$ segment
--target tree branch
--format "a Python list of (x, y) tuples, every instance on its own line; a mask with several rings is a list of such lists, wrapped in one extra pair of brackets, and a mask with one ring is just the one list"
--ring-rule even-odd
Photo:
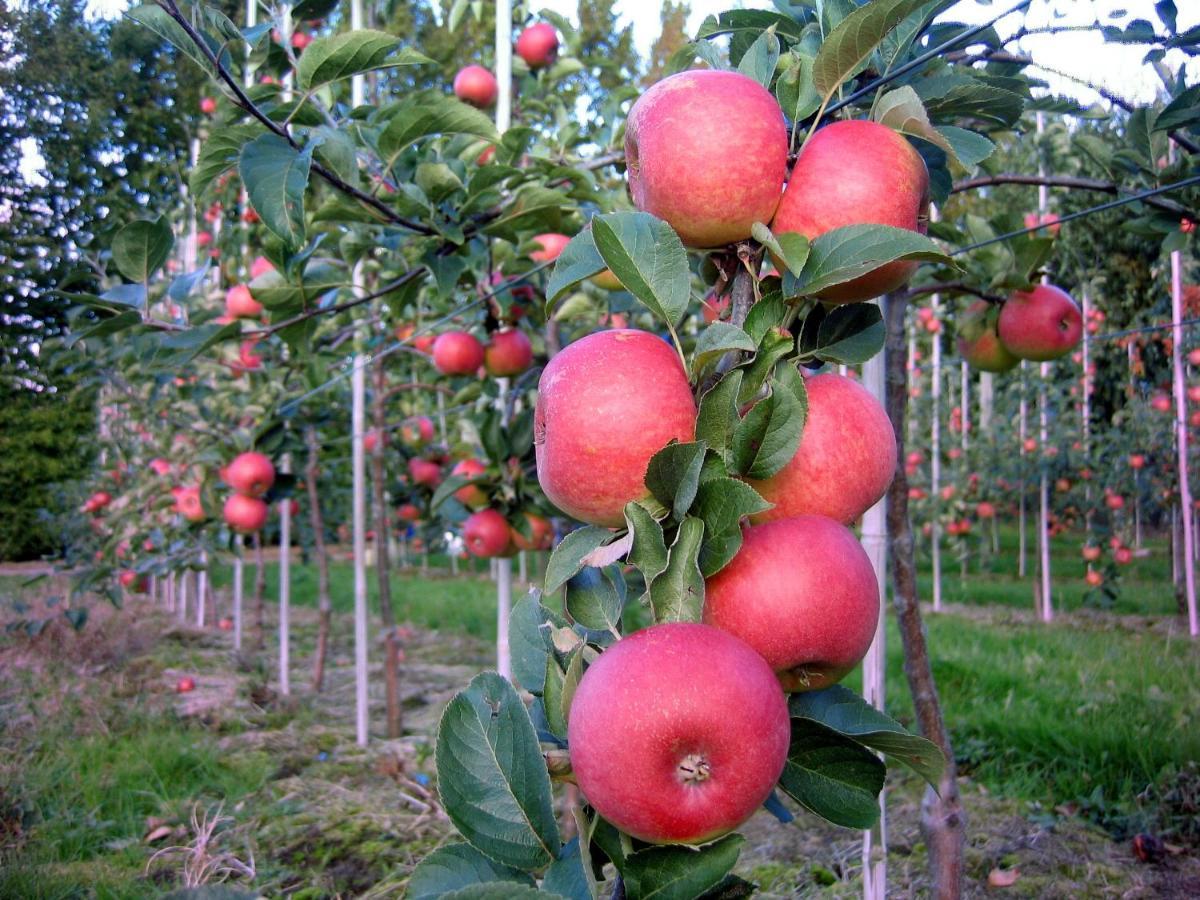
[[(995, 175), (978, 177), (955, 183), (951, 190), (951, 194), (993, 185), (1010, 184), (1057, 187), (1106, 193), (1117, 196), (1123, 189), (1117, 184), (1100, 180), (1073, 176), (1045, 176), (1034, 174), (1003, 173)], [(1148, 198), (1144, 201), (1149, 205), (1177, 215), (1195, 218), (1197, 214), (1186, 206), (1161, 198)]]
[(288, 327), (321, 315), (331, 315), (345, 311), (380, 298), (397, 290), (419, 275), (425, 275), (428, 269), (423, 265), (419, 265), (408, 271), (404, 275), (380, 289), (349, 301), (327, 307), (320, 307), (312, 309), (265, 328), (243, 331), (243, 337), (260, 337), (272, 335)]

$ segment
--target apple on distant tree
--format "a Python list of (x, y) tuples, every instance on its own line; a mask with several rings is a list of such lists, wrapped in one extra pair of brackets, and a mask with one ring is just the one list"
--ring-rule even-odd
[[(453, 496), (466, 507), (473, 509), (480, 509), (488, 504), (488, 496), (477, 484), (469, 484), (455, 491)], [(451, 475), (471, 479), (485, 474), (486, 468), (482, 462), (476, 459), (470, 458), (459, 461), (451, 470)]]
[(411, 503), (406, 503), (398, 507), (396, 511), (397, 518), (402, 521), (409, 522), (415, 522), (419, 520), (421, 516), (421, 511), (417, 506)]
[(263, 314), (264, 306), (254, 299), (249, 287), (245, 284), (235, 284), (226, 291), (225, 304), (226, 314), (234, 318), (258, 318)]
[(1133, 551), (1127, 547), (1123, 546), (1116, 549), (1113, 554), (1114, 562), (1119, 565), (1127, 565), (1133, 562)]
[(998, 316), (997, 333), (1005, 348), (1016, 357), (1033, 361), (1049, 361), (1069, 354), (1080, 343), (1083, 328), (1082, 317), (1079, 307), (1071, 297), (1059, 288), (1048, 284), (1038, 284), (1029, 291), (1015, 291), (1005, 302)]
[(266, 493), (274, 483), (276, 475), (274, 466), (269, 458), (261, 453), (251, 451), (241, 453), (230, 462), (225, 471), (225, 480), (237, 493), (252, 497), (260, 497)]
[(572, 238), (560, 233), (544, 233), (533, 236), (533, 241), (539, 245), (541, 249), (529, 253), (530, 258), (539, 263), (544, 263), (556, 261)]
[(466, 548), (476, 557), (487, 558), (502, 556), (509, 547), (511, 534), (508, 522), (500, 512), (490, 507), (474, 513), (466, 519), (463, 525), (463, 537)]
[(571, 704), (567, 733), (572, 771), (585, 800), (618, 829), (640, 840), (656, 843), (703, 844), (735, 829), (754, 814), (770, 794), (784, 767), (792, 731), (783, 694), (767, 663), (746, 644), (728, 633), (699, 623), (665, 623), (634, 632), (609, 647), (585, 670)]
[(196, 686), (195, 680), (190, 676), (184, 676), (177, 681), (176, 688), (176, 693), (188, 693), (194, 691)]
[(125, 570), (120, 573), (118, 580), (121, 587), (139, 594), (147, 592), (149, 587), (149, 581), (147, 576), (141, 575), (131, 570)]
[(418, 448), (429, 444), (434, 438), (434, 426), (432, 420), (425, 416), (414, 416), (406, 420), (402, 425), (400, 431), (403, 442), (408, 446)]
[(199, 104), (200, 112), (206, 115), (213, 115), (217, 110), (217, 103), (214, 97), (205, 96), (200, 99)]
[(409, 475), (414, 483), (434, 488), (442, 481), (442, 469), (437, 463), (421, 458), (411, 458), (408, 463)]
[(531, 343), (525, 332), (518, 328), (506, 328), (493, 333), (485, 348), (484, 365), (489, 374), (495, 377), (511, 377), (526, 371), (532, 363), (533, 356)]
[(522, 514), (532, 530), (532, 539), (526, 537), (514, 526), (511, 530), (511, 544), (517, 551), (540, 551), (550, 549), (553, 543), (553, 529), (551, 524), (545, 517), (532, 513), (526, 512)]
[(222, 631), (233, 631), (234, 623), (232, 619), (227, 617), (219, 618), (217, 625), (218, 629)]
[(607, 268), (591, 277), (590, 282), (603, 290), (612, 291), (618, 291), (623, 290), (623, 284), (611, 270)]
[(184, 518), (192, 522), (200, 522), (206, 518), (201, 499), (199, 486), (189, 486), (179, 488), (174, 491), (176, 499), (175, 510)]
[(649, 88), (634, 104), (627, 117), (624, 147), (630, 191), (635, 207), (666, 221), (688, 247), (716, 248), (749, 238), (754, 222), (769, 223), (778, 207), (787, 173), (788, 133), (779, 102), (757, 81), (738, 72), (721, 70), (690, 70), (667, 77)]
[(686, 371), (672, 347), (650, 332), (626, 329), (596, 332), (570, 344), (553, 357), (541, 374), (535, 410), (534, 441), (539, 484), (550, 501), (564, 512), (584, 522), (609, 527), (623, 526), (625, 503), (646, 497), (645, 474), (650, 458), (672, 440), (693, 441), (695, 433), (696, 408)]
[(516, 52), (531, 69), (545, 68), (553, 64), (557, 58), (559, 46), (558, 34), (553, 25), (542, 22), (525, 28), (518, 37), (516, 44)]
[[(807, 140), (795, 163), (770, 229), (777, 235), (792, 232), (801, 234), (811, 240), (837, 228), (863, 224), (880, 224), (922, 233), (927, 231), (930, 188), (928, 171), (922, 158), (905, 137), (887, 126), (864, 120), (842, 120), (824, 126)], [(838, 303), (856, 302), (879, 297), (904, 285), (914, 274), (919, 263), (903, 260), (889, 263), (848, 282), (828, 288), (817, 295), (824, 301)]]
[(235, 531), (245, 534), (254, 533), (260, 531), (267, 521), (269, 510), (268, 505), (259, 498), (238, 493), (229, 496), (225, 501), (223, 511), (225, 522)]
[(982, 371), (999, 373), (1010, 370), (1017, 366), (1020, 360), (1007, 349), (1000, 339), (997, 330), (998, 308), (984, 300), (978, 300), (970, 305), (958, 320), (958, 333), (957, 346), (959, 355), (973, 368)]
[(800, 444), (791, 461), (769, 479), (747, 481), (774, 507), (751, 518), (757, 523), (806, 514), (825, 515), (847, 525), (855, 521), (883, 496), (894, 477), (897, 464), (896, 442), (891, 422), (883, 406), (859, 383), (835, 373), (827, 373), (807, 379), (808, 411)]
[(1085, 576), (1085, 580), (1088, 585), (1093, 587), (1097, 587), (1103, 584), (1103, 575), (1099, 572), (1093, 569), (1089, 568)]
[(480, 108), (486, 108), (493, 105), (498, 94), (498, 83), (492, 72), (480, 65), (468, 65), (457, 72), (453, 82), (453, 92), (458, 99)]
[(484, 348), (477, 338), (465, 331), (456, 330), (443, 333), (436, 338), (432, 347), (433, 362), (438, 371), (447, 375), (474, 375), (484, 363)]
[(744, 533), (742, 546), (728, 564), (705, 582), (703, 622), (733, 633), (766, 659), (787, 691), (819, 690), (839, 681), (860, 662), (873, 640), (879, 611), (879, 587), (871, 562), (855, 535), (839, 522), (821, 515), (802, 515), (748, 527)]

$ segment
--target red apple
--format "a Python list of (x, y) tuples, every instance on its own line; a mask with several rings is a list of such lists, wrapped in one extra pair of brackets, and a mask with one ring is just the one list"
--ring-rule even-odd
[(380, 434), (374, 429), (372, 429), (363, 435), (363, 441), (364, 451), (367, 453), (374, 453), (377, 447), (381, 446)]
[(779, 204), (787, 167), (788, 136), (782, 112), (774, 97), (754, 79), (730, 70), (692, 70), (675, 74), (653, 85), (633, 104), (626, 123), (625, 150), (630, 191), (636, 207), (668, 222), (686, 245), (701, 248), (718, 247), (748, 238), (754, 222), (770, 223)]
[(1028, 229), (1036, 228), (1040, 225), (1046, 231), (1052, 236), (1057, 236), (1061, 229), (1061, 225), (1058, 215), (1051, 213), (1047, 213), (1039, 215), (1038, 213), (1027, 213), (1024, 217), (1024, 226)]
[(269, 509), (266, 503), (256, 497), (236, 493), (229, 496), (225, 502), (223, 511), (225, 521), (233, 530), (243, 533), (253, 533), (259, 531), (265, 524), (268, 517)]
[(215, 98), (206, 96), (200, 99), (199, 104), (200, 112), (205, 115), (213, 115), (217, 109), (217, 103)]
[(620, 281), (610, 269), (606, 269), (591, 278), (591, 283), (602, 289), (610, 291), (618, 291), (623, 289), (623, 285)]
[(397, 508), (396, 513), (398, 519), (407, 522), (417, 522), (421, 517), (421, 511), (417, 506), (411, 503), (406, 503)]
[(225, 299), (226, 314), (233, 318), (259, 318), (263, 312), (263, 305), (254, 299), (248, 286), (244, 284), (237, 284), (228, 289)]
[(1122, 495), (1109, 493), (1105, 496), (1105, 504), (1108, 509), (1116, 511), (1124, 508), (1125, 501)]
[(994, 372), (1005, 372), (1018, 365), (1019, 359), (1010, 352), (1000, 340), (997, 331), (997, 321), (1000, 311), (993, 305), (981, 299), (972, 304), (959, 319), (957, 347), (959, 355), (972, 367), (981, 371)]
[(408, 469), (412, 482), (433, 488), (440, 484), (442, 477), (441, 467), (436, 463), (429, 460), (418, 458), (409, 459)]
[(1071, 297), (1054, 285), (1037, 285), (1030, 292), (1015, 291), (1004, 304), (999, 315), (997, 330), (1001, 341), (1010, 353), (1020, 358), (1035, 361), (1048, 361), (1067, 355), (1079, 344), (1082, 336), (1082, 318), (1079, 308)]
[[(463, 487), (454, 492), (454, 497), (465, 506), (472, 509), (480, 509), (488, 504), (488, 496), (478, 485), (472, 484)], [(451, 471), (452, 475), (470, 478), (482, 475), (487, 471), (483, 463), (475, 459), (464, 459), (457, 463)]]
[(511, 530), (511, 544), (516, 550), (525, 551), (538, 551), (551, 549), (553, 541), (553, 529), (550, 522), (545, 518), (536, 514), (525, 512), (524, 516), (529, 525), (532, 532), (532, 539), (525, 537), (515, 526)]
[(742, 546), (729, 564), (705, 582), (704, 621), (740, 637), (765, 659), (778, 676), (786, 691), (820, 690), (840, 680), (860, 662), (873, 640), (880, 605), (877, 579), (869, 559), (858, 540), (844, 525), (824, 516), (804, 515), (746, 528)]
[[(809, 138), (796, 162), (771, 227), (774, 233), (798, 232), (811, 240), (836, 228), (860, 224), (880, 224), (925, 233), (929, 200), (929, 176), (923, 159), (903, 136), (884, 125), (862, 120), (846, 120), (826, 125)], [(909, 261), (897, 261), (819, 293), (822, 300), (840, 303), (867, 300), (895, 290), (910, 280), (919, 264)]]
[(176, 693), (187, 693), (193, 691), (196, 686), (195, 679), (189, 676), (181, 677), (177, 682), (176, 689)]
[(206, 517), (201, 500), (199, 486), (190, 486), (177, 489), (175, 493), (176, 499), (175, 510), (188, 521), (197, 522), (203, 521)]
[(1188, 363), (1193, 366), (1200, 366), (1200, 348), (1194, 348), (1188, 352), (1187, 357)]
[(503, 556), (510, 543), (510, 527), (504, 516), (498, 510), (487, 508), (474, 513), (465, 520), (463, 527), (463, 536), (466, 547), (473, 556), (486, 558)]
[(696, 408), (685, 369), (671, 346), (651, 333), (635, 330), (611, 330), (593, 333), (571, 344), (554, 356), (541, 374), (535, 412), (534, 432), (538, 479), (545, 494), (555, 506), (581, 521), (613, 528), (623, 524), (625, 503), (647, 496), (644, 479), (649, 459), (673, 439), (686, 442), (694, 440)]
[(731, 297), (727, 295), (718, 295), (713, 291), (709, 291), (702, 302), (702, 317), (706, 324), (727, 318), (731, 305)]
[(313, 39), (308, 33), (301, 31), (295, 31), (291, 37), (291, 44), (294, 49), (299, 50), (303, 50), (311, 43)]
[(1086, 583), (1093, 587), (1097, 587), (1103, 584), (1103, 575), (1097, 571), (1089, 568), (1085, 576)]
[(987, 519), (994, 518), (996, 514), (996, 508), (990, 501), (982, 501), (976, 505), (976, 514), (981, 519)]
[(169, 475), (172, 471), (172, 467), (170, 463), (164, 459), (160, 458), (156, 458), (149, 461), (149, 466), (154, 473), (161, 476)]
[(1098, 560), (1101, 556), (1103, 550), (1098, 546), (1089, 544), (1084, 546), (1081, 551), (1081, 554), (1084, 560), (1090, 562)]
[(262, 256), (257, 256), (251, 264), (250, 273), (251, 280), (254, 280), (267, 273), (275, 271), (275, 267), (269, 260)]
[(800, 445), (793, 459), (769, 479), (748, 482), (775, 507), (751, 519), (757, 523), (804, 514), (825, 515), (847, 525), (856, 520), (884, 495), (894, 476), (897, 463), (897, 448), (891, 423), (882, 405), (859, 383), (831, 372), (807, 379), (808, 413)]
[(552, 65), (557, 58), (559, 44), (558, 34), (551, 24), (543, 22), (528, 27), (521, 32), (516, 43), (516, 52), (532, 70), (542, 68)]
[(1116, 549), (1113, 555), (1115, 563), (1119, 565), (1127, 565), (1133, 562), (1133, 553), (1130, 548), (1122, 546)]
[(251, 206), (247, 205), (243, 211), (242, 216), (242, 221), (247, 224), (258, 224), (261, 220), (255, 209)]
[(252, 497), (260, 497), (270, 489), (275, 480), (275, 469), (269, 458), (258, 452), (245, 452), (237, 456), (226, 468), (225, 480), (237, 493)]
[(1200, 385), (1191, 385), (1186, 390), (1186, 395), (1188, 400), (1193, 403), (1200, 403)]
[(147, 593), (149, 584), (148, 577), (144, 575), (140, 576), (135, 572), (131, 570), (125, 570), (120, 573), (118, 580), (122, 588), (128, 589), (133, 593)]
[(218, 620), (217, 626), (219, 630), (226, 631), (232, 631), (234, 627), (234, 623), (232, 619), (225, 617)]
[(422, 447), (430, 443), (434, 437), (434, 427), (432, 421), (426, 416), (416, 416), (408, 419), (401, 425), (401, 438), (406, 445), (417, 448)]
[(530, 258), (540, 263), (555, 261), (572, 238), (558, 233), (545, 233), (534, 236), (533, 241), (539, 245), (542, 249), (529, 253)]
[(464, 331), (450, 331), (442, 334), (435, 339), (432, 350), (433, 362), (438, 371), (447, 375), (474, 375), (484, 362), (484, 347), (475, 337)]
[(456, 75), (453, 81), (453, 92), (458, 99), (480, 108), (486, 108), (493, 105), (498, 94), (498, 83), (492, 72), (479, 65), (470, 65), (461, 69)]
[(572, 770), (583, 794), (596, 811), (623, 832), (648, 842), (702, 844), (736, 828), (757, 811), (777, 782), (786, 758), (791, 729), (784, 697), (768, 665), (753, 650), (728, 633), (697, 623), (668, 623), (637, 631), (609, 647), (584, 673), (571, 704), (568, 732)]
[(493, 333), (485, 348), (484, 365), (489, 374), (495, 377), (508, 377), (520, 374), (530, 367), (533, 357), (531, 344), (527, 334), (518, 328), (507, 328)]
[(1145, 455), (1139, 454), (1131, 454), (1128, 461), (1131, 468), (1138, 470), (1144, 468), (1146, 461)]

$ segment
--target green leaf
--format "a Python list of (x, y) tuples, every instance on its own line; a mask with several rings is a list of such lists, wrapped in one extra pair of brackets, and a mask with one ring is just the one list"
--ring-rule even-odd
[(303, 245), (305, 240), (304, 195), (309, 176), (313, 145), (302, 151), (295, 150), (283, 137), (270, 133), (264, 134), (244, 146), (239, 163), (239, 171), (250, 200), (265, 226), (290, 247), (297, 248)]
[(557, 259), (546, 288), (547, 305), (548, 309), (566, 292), (579, 282), (604, 270), (606, 265), (595, 245), (591, 229), (586, 229), (570, 240)]
[(879, 307), (873, 303), (856, 303), (836, 306), (829, 310), (819, 307), (811, 311), (804, 323), (798, 343), (801, 359), (821, 359), (833, 363), (852, 365), (862, 363), (873, 357), (883, 348), (886, 337), (886, 329)]
[(844, 18), (823, 42), (814, 62), (812, 76), (815, 89), (824, 97), (830, 97), (846, 79), (857, 72), (886, 35), (909, 15), (923, 5), (928, 0), (876, 0), (856, 9)]
[(780, 53), (780, 44), (773, 27), (761, 33), (742, 57), (738, 64), (737, 71), (756, 81), (769, 90), (774, 76)]
[(847, 827), (865, 829), (873, 825), (879, 816), (878, 795), (883, 787), (886, 769), (882, 761), (856, 741), (813, 721), (793, 719), (788, 757), (779, 781), (779, 788), (807, 809), (833, 823)]
[(481, 111), (452, 98), (422, 94), (407, 99), (398, 105), (379, 138), (379, 151), (389, 169), (404, 149), (420, 139), (434, 135), (467, 134), (475, 135), (491, 142), (499, 141), (500, 137), (491, 118)]
[(620, 622), (625, 600), (624, 582), (618, 569), (614, 567), (598, 568), (588, 565), (566, 583), (565, 608), (571, 619), (589, 629), (596, 631), (615, 631)]
[(905, 85), (884, 95), (877, 103), (874, 114), (875, 121), (902, 134), (914, 136), (932, 143), (945, 151), (965, 168), (972, 169), (993, 152), (996, 147), (989, 139), (969, 130), (952, 126), (935, 127), (930, 121), (924, 105), (915, 90), (910, 86)]
[(672, 511), (676, 519), (681, 521), (695, 498), (706, 446), (698, 442), (682, 443), (673, 442), (656, 453), (647, 465), (645, 484), (655, 498)]
[(713, 359), (731, 351), (739, 351), (754, 352), (757, 348), (755, 341), (742, 329), (732, 324), (720, 321), (714, 321), (701, 332), (694, 351), (693, 370), (697, 371)]
[(704, 393), (700, 401), (696, 427), (696, 439), (705, 444), (725, 459), (728, 455), (735, 431), (740, 421), (737, 401), (743, 377), (741, 370), (735, 370), (725, 375), (719, 382)]
[(643, 850), (626, 857), (624, 873), (627, 893), (630, 900), (694, 900), (721, 882), (736, 864), (744, 838), (738, 834), (730, 834), (713, 843), (700, 847), (674, 846), (659, 846)]
[(225, 325), (213, 323), (194, 327), (178, 332), (163, 332), (158, 337), (158, 349), (170, 354), (164, 358), (158, 356), (154, 362), (154, 368), (158, 369), (179, 367), (185, 365), (215, 345), (236, 338), (241, 332), (241, 323), (233, 322)]
[(435, 753), (439, 790), (444, 808), (452, 822), (473, 846), (501, 864), (528, 871), (544, 868), (556, 857), (560, 846), (549, 780), (534, 729), (522, 700), (508, 681), (492, 671), (475, 676), (468, 688), (450, 700), (439, 724)]
[(820, 106), (821, 98), (814, 88), (812, 80), (812, 69), (815, 58), (800, 52), (794, 47), (785, 59), (784, 70), (776, 81), (775, 87), (776, 97), (789, 121), (796, 122), (801, 121), (814, 113)]
[(400, 41), (394, 36), (383, 32), (367, 29), (360, 29), (315, 39), (304, 51), (297, 66), (297, 83), (302, 91), (312, 91), (321, 86), (360, 73), (397, 66), (431, 63), (435, 61), (408, 47), (395, 56), (390, 55)]
[(576, 530), (567, 535), (553, 550), (547, 565), (543, 590), (548, 594), (554, 593), (583, 567), (582, 559), (594, 550), (611, 542), (616, 536), (613, 531), (602, 527), (589, 525)]
[[(216, 70), (207, 56), (195, 43), (183, 28), (163, 9), (157, 5), (147, 4), (126, 12), (128, 17), (148, 28), (172, 45), (198, 65), (211, 77), (217, 79)], [(214, 55), (218, 55), (223, 66), (229, 68), (231, 60), (227, 50), (222, 50), (219, 43), (210, 35), (201, 31), (201, 37)]]
[(766, 247), (771, 252), (772, 258), (783, 263), (786, 268), (794, 275), (800, 275), (809, 253), (809, 241), (804, 235), (793, 232), (786, 232), (776, 237), (764, 223), (755, 222), (752, 226), (752, 236)]
[(650, 584), (649, 595), (656, 623), (671, 622), (701, 622), (704, 597), (704, 581), (698, 565), (698, 557), (704, 533), (704, 523), (698, 518), (689, 516), (681, 522), (676, 539), (670, 550), (667, 568)]
[(633, 537), (632, 545), (628, 555), (628, 561), (640, 571), (647, 585), (667, 567), (668, 554), (661, 525), (645, 507), (634, 501), (627, 503), (624, 512), (628, 529)]
[(756, 343), (761, 343), (770, 331), (779, 327), (787, 308), (779, 291), (772, 290), (766, 293), (757, 302), (752, 305), (743, 327)]
[(756, 399), (759, 395), (763, 386), (772, 375), (779, 360), (793, 353), (796, 347), (796, 341), (790, 332), (775, 328), (768, 331), (760, 341), (758, 351), (750, 361), (740, 367), (744, 374), (737, 405), (742, 408)]
[(645, 212), (619, 212), (592, 218), (593, 241), (603, 260), (625, 287), (657, 316), (673, 327), (686, 312), (690, 298), (690, 273), (686, 251), (678, 236), (668, 224)]
[(191, 193), (197, 196), (203, 195), (217, 179), (237, 166), (243, 147), (257, 137), (266, 133), (260, 124), (242, 124), (222, 127), (212, 132), (201, 147), (196, 163), (189, 175), (189, 186)]
[(756, 403), (741, 421), (735, 430), (731, 452), (731, 467), (734, 472), (755, 479), (768, 478), (784, 467), (794, 456), (799, 445), (805, 423), (807, 407), (790, 387), (784, 387), (773, 381), (771, 395)]
[(824, 290), (856, 279), (892, 262), (900, 260), (928, 261), (953, 266), (953, 262), (933, 240), (915, 231), (877, 224), (861, 224), (834, 229), (812, 240), (810, 255), (799, 278), (784, 273), (784, 294), (789, 298), (817, 295)]
[(556, 658), (551, 655), (547, 657), (544, 678), (544, 688), (542, 696), (543, 708), (550, 733), (565, 741), (567, 734), (567, 725), (563, 710), (563, 700), (565, 684), (565, 675)]
[(1200, 122), (1200, 83), (1184, 90), (1169, 103), (1165, 106), (1156, 119), (1153, 126), (1154, 131), (1170, 131), (1178, 129), (1188, 129), (1195, 128)]
[(741, 518), (770, 509), (772, 504), (763, 499), (751, 486), (743, 481), (725, 477), (711, 478), (700, 485), (695, 505), (695, 513), (704, 523), (704, 539), (700, 549), (699, 564), (702, 575), (707, 578), (717, 573), (732, 559), (742, 544)]
[(161, 219), (152, 221), (141, 219), (130, 223), (121, 228), (113, 239), (112, 252), (114, 262), (121, 274), (131, 281), (146, 282), (166, 261), (174, 245), (174, 237), (169, 225)]
[(452, 891), (479, 883), (502, 882), (533, 886), (533, 879), (524, 872), (495, 862), (467, 843), (453, 843), (434, 850), (419, 863), (410, 876), (406, 894), (407, 900), (435, 900)]
[(594, 883), (589, 871), (590, 861), (586, 860), (581, 851), (579, 838), (575, 837), (564, 846), (558, 857), (547, 870), (541, 886), (542, 891), (556, 893), (569, 900), (592, 900)]
[(509, 617), (509, 640), (513, 675), (524, 689), (536, 695), (542, 695), (546, 670), (546, 660), (552, 651), (548, 625), (551, 620), (550, 612), (541, 602), (541, 593), (534, 589), (515, 603)]
[(855, 740), (906, 766), (936, 787), (940, 781), (946, 761), (940, 749), (930, 741), (913, 734), (851, 690), (842, 685), (835, 685), (823, 690), (791, 694), (789, 700), (789, 713), (792, 718), (813, 721)]
[(556, 900), (565, 900), (556, 894), (551, 894), (529, 886), (497, 882), (490, 882), (465, 887), (442, 895), (441, 900)]

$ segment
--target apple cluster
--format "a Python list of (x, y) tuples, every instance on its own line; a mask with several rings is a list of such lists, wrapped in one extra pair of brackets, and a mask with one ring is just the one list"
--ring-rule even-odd
[(1081, 342), (1083, 331), (1083, 318), (1078, 305), (1064, 290), (1049, 284), (1038, 284), (1028, 291), (1016, 291), (998, 307), (985, 300), (976, 300), (959, 320), (958, 353), (969, 365), (982, 371), (999, 373), (1012, 370), (1021, 360), (1050, 361), (1071, 353)]
[(275, 482), (275, 469), (270, 459), (261, 453), (251, 451), (239, 454), (222, 471), (222, 479), (235, 491), (225, 501), (223, 512), (226, 523), (235, 531), (246, 534), (260, 531), (268, 517), (268, 505), (262, 498)]
[[(835, 229), (859, 224), (877, 224), (926, 233), (930, 195), (929, 176), (924, 161), (903, 135), (872, 121), (836, 121), (815, 131), (804, 144), (789, 175), (788, 168), (789, 137), (782, 111), (774, 97), (754, 79), (733, 71), (699, 70), (679, 73), (654, 84), (632, 106), (626, 125), (625, 150), (630, 192), (636, 207), (668, 222), (687, 246), (702, 249), (719, 247), (750, 238), (754, 223), (769, 223), (775, 236), (793, 232), (811, 240)], [(843, 303), (872, 299), (905, 284), (918, 264), (899, 260), (817, 294), (824, 302)]]
[[(738, 826), (764, 801), (782, 771), (790, 737), (785, 692), (822, 689), (838, 681), (859, 663), (873, 640), (879, 609), (879, 587), (868, 557), (848, 527), (887, 491), (897, 461), (892, 425), (881, 405), (858, 382), (835, 373), (807, 378), (808, 414), (801, 442), (792, 459), (771, 478), (749, 482), (772, 506), (745, 527), (740, 551), (704, 584), (703, 622), (657, 624), (619, 641), (586, 670), (571, 708), (568, 739), (573, 772), (586, 798), (604, 817), (634, 837), (653, 842), (703, 843)], [(548, 363), (540, 379), (534, 426), (538, 479), (547, 497), (564, 512), (593, 526), (623, 527), (626, 504), (650, 497), (645, 481), (649, 460), (669, 443), (695, 441), (697, 408), (686, 371), (671, 346), (650, 332), (614, 329), (589, 335), (567, 346)], [(696, 666), (725, 675), (704, 682), (721, 687), (696, 691)], [(667, 802), (648, 774), (671, 771)], [(655, 709), (651, 727), (631, 711)], [(629, 765), (613, 767), (616, 747)]]
[[(521, 32), (515, 45), (516, 53), (532, 71), (553, 65), (558, 56), (559, 44), (558, 34), (552, 25), (542, 22), (528, 27)], [(462, 68), (453, 79), (452, 90), (458, 99), (480, 108), (488, 108), (494, 104), (498, 95), (498, 83), (494, 74), (483, 66), (473, 64)]]

